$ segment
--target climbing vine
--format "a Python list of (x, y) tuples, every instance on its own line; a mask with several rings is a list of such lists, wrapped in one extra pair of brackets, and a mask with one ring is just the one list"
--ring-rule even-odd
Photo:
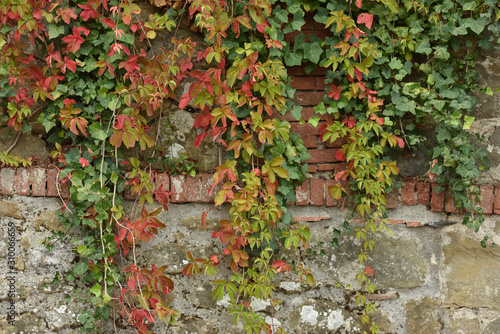
[[(309, 122), (317, 127), (320, 115), (327, 120), (319, 129), (324, 143), (342, 139), (344, 144), (334, 157), (346, 163), (346, 169), (331, 175), (338, 182), (328, 190), (335, 199), (348, 196), (354, 209), (350, 223), (362, 222), (352, 229), (362, 245), (358, 259), (364, 268), (357, 276), (361, 288), (355, 299), (363, 308), (361, 321), (369, 332), (379, 332), (369, 315), (374, 309), (364, 295), (375, 291), (369, 253), (374, 247), (373, 233), (386, 228), (385, 194), (395, 185), (399, 170), (390, 155), (396, 150), (412, 150), (429, 141), (434, 143), (430, 156), (430, 175), (449, 190), (458, 209), (467, 208), (464, 224), (477, 230), (483, 218), (477, 204), (480, 191), (471, 183), (487, 166), (485, 150), (475, 148), (470, 129), (478, 76), (474, 68), (479, 48), (492, 48), (498, 40), (500, 8), (495, 1), (335, 1), (240, 1), (198, 0), (170, 3), (145, 19), (138, 4), (131, 0), (0, 0), (0, 84), (4, 123), (20, 134), (29, 131), (35, 119), (43, 126), (54, 149), (50, 156), (58, 163), (60, 181), (71, 182), (69, 199), (58, 214), (68, 231), (73, 227), (83, 229), (85, 236), (72, 242), (79, 261), (63, 278), (59, 274), (56, 281), (81, 279), (88, 287), (86, 300), (96, 306), (81, 313), (82, 332), (92, 331), (117, 312), (140, 333), (149, 333), (148, 324), (159, 320), (171, 325), (179, 314), (163, 302), (175, 285), (165, 273), (166, 267), (143, 268), (137, 263), (136, 247), (139, 242), (149, 242), (166, 225), (156, 217), (168, 207), (169, 191), (153, 187), (151, 166), (138, 157), (128, 158), (131, 149), (160, 151), (151, 127), (160, 124), (164, 100), (177, 100), (180, 109), (190, 108), (198, 113), (193, 126), (199, 130), (194, 146), (210, 140), (224, 152), (224, 160), (214, 173), (215, 207), (228, 203), (230, 219), (220, 220), (218, 230), (211, 236), (223, 244), (223, 253), (197, 259), (187, 252), (189, 263), (182, 272), (186, 275), (202, 274), (223, 277), (214, 281), (213, 299), (229, 298), (229, 312), (247, 333), (276, 332), (246, 301), (251, 296), (277, 303), (273, 294), (275, 276), (291, 271), (312, 285), (315, 281), (312, 271), (286, 257), (285, 248), (309, 249), (310, 230), (294, 223), (286, 202), (295, 202), (295, 188), (305, 180), (309, 155), (300, 137), (291, 132), (289, 123), (275, 116), (279, 114), (301, 119), (301, 107), (295, 105), (286, 66), (304, 65), (308, 72), (319, 66), (327, 69), (327, 92)], [(285, 42), (285, 34), (301, 30), (307, 11), (332, 34), (325, 39), (299, 34), (292, 43)], [(185, 24), (204, 35), (203, 42), (177, 38), (178, 27)], [(128, 214), (122, 205), (124, 188), (138, 196), (137, 207)], [(151, 44), (159, 34), (167, 34), (173, 45), (159, 53)], [(196, 173), (194, 164), (173, 161), (167, 168), (177, 172)], [(30, 163), (3, 152), (0, 163), (14, 165)], [(436, 137), (428, 138), (417, 130), (429, 124), (436, 127)], [(66, 233), (54, 233), (45, 243), (50, 250)], [(181, 95), (178, 89), (189, 82), (189, 88)], [(204, 212), (201, 223), (204, 227), (210, 212)], [(163, 206), (154, 209), (153, 198)]]

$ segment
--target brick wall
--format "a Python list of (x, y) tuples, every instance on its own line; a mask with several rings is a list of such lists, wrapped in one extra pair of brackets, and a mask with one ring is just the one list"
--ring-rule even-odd
[[(14, 195), (38, 197), (60, 197), (64, 199), (69, 199), (69, 184), (58, 181), (58, 173), (57, 169), (36, 168), (20, 168), (16, 169), (6, 168), (0, 169), (0, 195)], [(435, 193), (431, 190), (438, 184), (419, 181), (420, 182), (402, 182), (401, 190), (395, 190), (386, 197), (388, 209), (396, 209), (403, 206), (423, 205), (429, 210), (436, 212), (459, 213), (453, 203), (453, 199), (444, 192)], [(208, 190), (213, 182), (212, 174), (207, 173), (193, 177), (182, 175), (173, 176), (165, 173), (155, 173), (153, 176), (156, 189), (160, 187), (171, 191), (171, 203), (209, 203), (213, 202), (215, 191), (208, 195)], [(328, 192), (328, 187), (336, 181), (317, 178), (309, 178), (301, 186), (296, 188), (297, 206), (323, 206), (328, 207), (345, 206), (349, 199), (333, 200)], [(481, 206), (485, 214), (500, 214), (500, 185), (494, 186), (485, 185), (480, 187), (482, 196)], [(126, 190), (123, 197), (128, 200), (134, 200), (135, 196)]]

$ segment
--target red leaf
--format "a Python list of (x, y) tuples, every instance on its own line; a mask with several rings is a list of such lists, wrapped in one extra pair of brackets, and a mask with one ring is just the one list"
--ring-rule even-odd
[(184, 109), (189, 103), (191, 99), (188, 93), (187, 93), (185, 94), (184, 94), (179, 102), (179, 107), (180, 109)]
[(277, 268), (278, 268), (284, 265), (286, 263), (282, 260), (275, 260), (274, 262), (273, 260), (272, 267)]
[(357, 0), (355, 4), (358, 8), (361, 8), (362, 6), (363, 0)]
[(363, 23), (365, 24), (368, 29), (371, 29), (373, 21), (373, 14), (366, 13), (362, 13), (362, 14), (358, 16), (357, 22), (358, 24)]
[(79, 159), (79, 163), (83, 166), (81, 167), (87, 167), (89, 165), (89, 161), (86, 159), (82, 157), (82, 158)]
[(196, 137), (194, 142), (194, 146), (195, 148), (199, 147), (202, 141), (207, 137), (208, 133), (209, 132), (205, 132), (201, 134)]
[(335, 156), (334, 154), (335, 159), (342, 161), (346, 161), (346, 154), (342, 154), (342, 150), (340, 148), (335, 154)]
[(400, 148), (404, 148), (404, 142), (402, 138), (395, 136), (397, 139), (398, 145)]
[(128, 281), (128, 286), (130, 290), (134, 290), (135, 288), (135, 280), (133, 276), (134, 275), (131, 275)]
[(332, 84), (329, 88), (330, 88), (330, 92), (328, 92), (328, 96), (331, 98), (334, 98), (334, 100), (338, 100), (342, 91), (342, 87), (340, 86), (336, 86)]
[(203, 229), (206, 229), (206, 224), (207, 212), (205, 212), (207, 211), (203, 212), (201, 220), (201, 222)]
[(78, 4), (79, 7), (83, 9), (84, 10), (80, 13), (80, 17), (84, 20), (82, 21), (87, 21), (92, 18), (97, 18), (101, 15), (100, 14), (97, 10), (93, 9), (91, 5), (86, 5)]
[(115, 26), (115, 24), (113, 20), (109, 18), (101, 18), (102, 22), (107, 26), (108, 26), (108, 27), (113, 29)]

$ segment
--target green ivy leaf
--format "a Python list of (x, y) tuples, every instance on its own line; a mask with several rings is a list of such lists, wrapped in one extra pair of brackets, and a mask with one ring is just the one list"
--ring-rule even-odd
[(304, 47), (304, 56), (305, 58), (310, 60), (313, 64), (318, 64), (319, 61), (322, 54), (323, 54), (323, 50), (318, 42), (314, 42), (316, 43), (306, 44)]
[(289, 56), (285, 55), (285, 64), (288, 66), (300, 66), (302, 63), (302, 59), (303, 59), (302, 55), (298, 53), (293, 52), (288, 55)]
[(428, 39), (424, 39), (417, 47), (415, 51), (418, 53), (429, 55), (432, 51), (430, 44)]
[(54, 39), (61, 35), (63, 35), (65, 32), (65, 26), (63, 25), (56, 25), (56, 24), (52, 22), (47, 26), (47, 30), (49, 35), (49, 39)]
[(72, 271), (75, 275), (80, 276), (84, 274), (88, 269), (88, 265), (86, 263), (80, 262), (73, 267)]
[(98, 283), (97, 283), (89, 290), (97, 297), (99, 297), (101, 294), (101, 290), (102, 288), (100, 284)]
[(389, 63), (389, 67), (394, 70), (394, 69), (398, 70), (402, 68), (403, 68), (403, 64), (399, 58), (395, 57), (393, 57)]
[(479, 35), (490, 22), (489, 14), (484, 13), (486, 14), (481, 14), (481, 17), (477, 20), (472, 17), (466, 18), (464, 22), (464, 26), (469, 28), (474, 32)]

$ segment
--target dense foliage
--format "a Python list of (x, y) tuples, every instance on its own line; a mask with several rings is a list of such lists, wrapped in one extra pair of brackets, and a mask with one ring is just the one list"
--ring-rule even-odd
[[(470, 114), (475, 101), (470, 92), (477, 91), (477, 73), (473, 70), (478, 54), (477, 47), (491, 48), (499, 29), (500, 6), (493, 1), (361, 1), (240, 1), (198, 0), (173, 3), (141, 22), (141, 7), (130, 0), (0, 0), (1, 96), (6, 112), (5, 122), (16, 131), (30, 131), (29, 119), (36, 117), (46, 130), (60, 168), (59, 178), (71, 181), (70, 200), (59, 213), (67, 229), (77, 226), (85, 231), (85, 238), (72, 240), (80, 261), (62, 279), (69, 281), (79, 278), (90, 287), (87, 300), (96, 306), (79, 315), (82, 332), (91, 331), (110, 318), (110, 310), (118, 307), (124, 319), (141, 333), (149, 333), (148, 325), (157, 319), (171, 324), (179, 313), (164, 304), (164, 297), (174, 289), (174, 282), (164, 274), (165, 267), (140, 268), (135, 255), (136, 243), (150, 241), (165, 225), (156, 217), (168, 204), (168, 191), (154, 188), (148, 168), (135, 157), (124, 161), (125, 148), (157, 148), (149, 125), (161, 117), (163, 102), (168, 99), (179, 101), (179, 108), (191, 107), (199, 111), (194, 126), (200, 130), (195, 145), (209, 139), (225, 150), (225, 162), (216, 169), (213, 189), (220, 189), (215, 197), (215, 206), (229, 203), (230, 220), (222, 220), (213, 236), (224, 245), (224, 253), (197, 260), (189, 252), (184, 274), (215, 276), (222, 265), (230, 268), (223, 279), (213, 281), (215, 300), (230, 296), (230, 312), (248, 333), (271, 332), (261, 313), (254, 312), (246, 300), (249, 296), (273, 301), (275, 275), (292, 271), (312, 285), (315, 279), (309, 269), (286, 258), (280, 248), (308, 248), (310, 233), (306, 227), (295, 225), (286, 203), (295, 200), (294, 188), (304, 181), (309, 156), (299, 136), (290, 132), (290, 124), (273, 115), (289, 113), (299, 121), (302, 109), (292, 103), (293, 93), (285, 66), (306, 64), (308, 72), (319, 66), (327, 68), (327, 93), (315, 109), (318, 115), (330, 115), (326, 123), (320, 127), (323, 141), (346, 140), (335, 157), (346, 162), (346, 169), (333, 175), (338, 184), (328, 189), (335, 199), (349, 194), (355, 209), (352, 216), (364, 223), (353, 230), (362, 246), (358, 258), (364, 267), (357, 277), (362, 288), (355, 301), (363, 307), (362, 321), (373, 334), (379, 329), (368, 317), (374, 308), (363, 295), (376, 289), (370, 279), (374, 274), (368, 254), (375, 244), (369, 235), (385, 227), (385, 195), (398, 171), (389, 149), (416, 148), (427, 139), (418, 132), (420, 124), (436, 124), (436, 143), (431, 156), (431, 172), (441, 184), (450, 184), (456, 207), (469, 209), (466, 224), (477, 229), (482, 219), (470, 197), (479, 193), (471, 183), (486, 166), (486, 152), (475, 148), (466, 130), (474, 119)], [(314, 20), (333, 32), (325, 40), (300, 34), (288, 45), (284, 34), (301, 30), (306, 12), (314, 12)], [(187, 16), (204, 36), (202, 43), (176, 37), (177, 28)], [(126, 186), (140, 196), (135, 216), (126, 216), (120, 195)], [(171, 31), (172, 46), (156, 55), (151, 43), (160, 31)], [(188, 92), (178, 97), (175, 91), (190, 80)], [(48, 248), (65, 233), (55, 234), (47, 243)], [(4, 154), (6, 161), (23, 162)], [(153, 197), (163, 206), (154, 209)], [(317, 126), (319, 117), (308, 120)]]

